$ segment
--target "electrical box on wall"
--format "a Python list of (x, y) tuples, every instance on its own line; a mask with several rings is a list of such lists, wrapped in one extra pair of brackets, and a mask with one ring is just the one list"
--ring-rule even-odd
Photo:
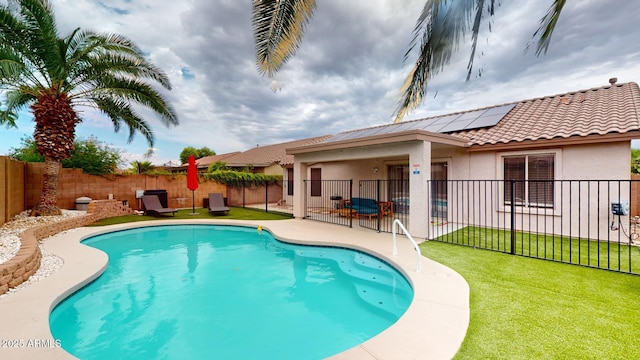
[(629, 214), (630, 208), (629, 203), (625, 201), (619, 201), (617, 202), (612, 202), (611, 205), (611, 211), (613, 215), (615, 215), (624, 216)]
[(144, 190), (136, 190), (136, 197), (137, 199), (141, 199), (144, 194)]

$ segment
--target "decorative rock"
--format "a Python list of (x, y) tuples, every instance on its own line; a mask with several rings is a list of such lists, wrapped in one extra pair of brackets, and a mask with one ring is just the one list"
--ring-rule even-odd
[[(0, 298), (7, 296), (32, 283), (43, 279), (61, 268), (63, 262), (60, 258), (45, 251), (39, 242), (38, 246), (43, 257), (36, 253), (29, 256), (27, 264), (23, 268), (19, 268), (18, 264), (12, 264), (3, 268), (0, 272)], [(30, 229), (43, 225), (55, 224), (67, 219), (86, 214), (86, 212), (80, 211), (76, 211), (62, 210), (62, 215), (45, 217), (30, 217), (28, 210), (17, 215), (9, 222), (0, 227), (0, 265), (15, 258), (21, 246), (20, 235)], [(35, 268), (40, 264), (39, 268)]]
[[(62, 210), (62, 215), (42, 217), (29, 217), (29, 211), (25, 211), (17, 215), (9, 222), (0, 227), (0, 298), (7, 296), (30, 284), (41, 280), (63, 267), (62, 259), (45, 251), (41, 244), (50, 236), (71, 231), (75, 228), (91, 223), (100, 219), (133, 213), (132, 209), (118, 200), (91, 200), (88, 211), (78, 211)], [(21, 237), (25, 243), (21, 245)]]

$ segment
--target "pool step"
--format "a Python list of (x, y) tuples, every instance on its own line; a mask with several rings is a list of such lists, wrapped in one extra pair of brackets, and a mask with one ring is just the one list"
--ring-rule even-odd
[(344, 273), (354, 278), (371, 282), (393, 286), (394, 277), (388, 272), (380, 261), (363, 255), (358, 253), (340, 252), (328, 252), (319, 247), (318, 249), (310, 248), (305, 250), (296, 251), (296, 255), (301, 257), (328, 260), (335, 262)]
[(389, 292), (389, 289), (382, 289), (376, 286), (360, 284), (355, 284), (355, 289), (359, 298), (367, 305), (373, 308), (384, 316), (391, 316), (392, 319), (396, 319), (402, 315), (406, 311), (408, 304), (406, 301), (408, 294), (405, 293), (401, 294)]
[(327, 260), (333, 261), (337, 264), (341, 271), (351, 277), (354, 283), (354, 289), (358, 297), (366, 304), (383, 314), (396, 318), (402, 314), (406, 309), (406, 301), (410, 301), (411, 297), (410, 290), (400, 287), (395, 283), (399, 280), (388, 272), (382, 261), (357, 253), (355, 254), (346, 252), (330, 253), (320, 248), (316, 249), (312, 248), (296, 251), (296, 255), (307, 258)]

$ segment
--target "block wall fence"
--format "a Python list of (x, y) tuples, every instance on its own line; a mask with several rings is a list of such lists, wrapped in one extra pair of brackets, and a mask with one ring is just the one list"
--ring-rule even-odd
[(24, 210), (25, 198), (25, 186), (26, 164), (22, 162), (12, 160), (7, 157), (0, 157), (0, 225), (10, 220), (11, 218)]
[[(57, 199), (58, 206), (63, 209), (76, 209), (75, 200), (80, 197), (88, 197), (94, 200), (105, 200), (112, 196), (114, 200), (126, 201), (133, 210), (141, 210), (140, 200), (136, 198), (136, 190), (166, 190), (168, 195), (168, 206), (175, 208), (190, 208), (192, 204), (192, 192), (186, 187), (186, 174), (153, 176), (147, 175), (95, 175), (85, 174), (79, 169), (60, 169)], [(0, 156), (0, 226), (17, 214), (34, 206), (39, 200), (44, 169), (44, 163), (24, 163)], [(199, 187), (194, 193), (195, 207), (203, 207), (203, 201), (212, 192), (223, 193), (229, 206), (241, 206), (245, 204), (264, 203), (267, 198), (269, 202), (276, 202), (282, 198), (282, 185), (270, 185), (267, 193), (263, 187), (252, 189), (241, 189), (232, 187), (199, 177)]]
[[(132, 209), (141, 209), (141, 205), (136, 197), (136, 190), (166, 190), (168, 194), (168, 207), (183, 208), (191, 207), (192, 194), (186, 185), (186, 175), (164, 175), (160, 176), (140, 175), (96, 175), (84, 174), (81, 169), (61, 169), (58, 186), (57, 203), (60, 208), (67, 209), (75, 209), (75, 200), (80, 197), (88, 197), (92, 199), (108, 199), (110, 194), (113, 198), (121, 201), (126, 200)], [(44, 163), (28, 163), (26, 169), (26, 208), (32, 208), (39, 200), (44, 169)], [(200, 178), (199, 187), (194, 193), (196, 207), (202, 207), (204, 198), (211, 192), (220, 192), (226, 195), (227, 189), (226, 185)]]

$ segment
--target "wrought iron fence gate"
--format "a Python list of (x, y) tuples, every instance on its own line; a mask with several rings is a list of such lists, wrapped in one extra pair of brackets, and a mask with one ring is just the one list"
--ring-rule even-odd
[(344, 207), (344, 202), (352, 198), (353, 190), (353, 180), (304, 180), (305, 202), (304, 218), (352, 227), (354, 217), (352, 211)]
[(408, 227), (409, 213), (409, 180), (361, 180), (359, 183), (359, 197), (362, 199), (370, 199), (374, 201), (377, 206), (377, 212), (365, 212), (357, 216), (360, 226), (376, 230), (379, 232), (392, 232), (392, 228), (394, 219), (399, 219), (404, 225)]

